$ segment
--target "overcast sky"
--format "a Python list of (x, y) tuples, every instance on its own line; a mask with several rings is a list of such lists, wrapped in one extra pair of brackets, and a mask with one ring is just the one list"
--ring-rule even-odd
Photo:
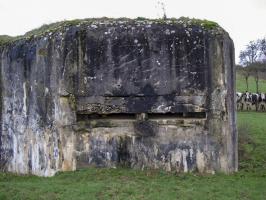
[[(134, 18), (140, 16), (151, 18), (157, 18), (162, 16), (161, 9), (158, 8), (157, 0), (70, 0), (0, 0), (0, 35), (10, 35), (14, 36), (23, 34), (32, 29), (48, 23), (69, 19), (85, 18), (106, 16), (107, 17), (124, 17)], [(236, 61), (238, 61), (239, 50), (244, 49), (247, 42), (266, 36), (266, 0), (162, 0), (165, 4), (167, 17), (176, 17), (185, 16), (216, 21), (229, 32), (234, 41), (236, 50)]]

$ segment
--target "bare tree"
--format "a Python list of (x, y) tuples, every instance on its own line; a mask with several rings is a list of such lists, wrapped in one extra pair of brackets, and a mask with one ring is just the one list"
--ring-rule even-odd
[(266, 36), (265, 38), (258, 40), (259, 45), (260, 55), (263, 56), (266, 60)]
[(245, 50), (241, 51), (240, 50), (240, 55), (239, 56), (240, 62), (243, 66), (247, 66), (248, 64), (248, 59), (247, 61), (248, 56), (247, 55), (247, 51)]
[(259, 47), (260, 53), (260, 62), (264, 64), (264, 68), (262, 65), (262, 68), (261, 66), (262, 70), (260, 73), (260, 77), (264, 79), (266, 79), (266, 37), (263, 38), (258, 40)]
[(260, 75), (261, 73), (265, 73), (266, 71), (266, 69), (263, 63), (259, 62), (256, 62), (252, 64), (247, 67), (249, 70), (251, 75), (254, 77), (256, 85), (256, 91), (257, 93), (261, 92), (259, 90), (259, 85)]
[(257, 93), (259, 89), (259, 68), (255, 67), (257, 63), (257, 61), (260, 55), (261, 44), (258, 39), (257, 41), (252, 41), (247, 45), (245, 50), (241, 51), (239, 56), (240, 60), (240, 63), (244, 66), (243, 69), (240, 69), (239, 72), (244, 76), (246, 84), (246, 88), (248, 92), (249, 91), (249, 87), (248, 80), (251, 75), (255, 78)]
[(246, 85), (246, 91), (249, 91), (249, 85), (248, 80), (251, 75), (250, 69), (248, 67), (244, 67), (240, 65), (237, 65), (236, 68), (239, 73), (244, 77)]
[(250, 41), (245, 50), (241, 51), (240, 54), (239, 59), (240, 57), (240, 63), (245, 66), (247, 66), (256, 62), (258, 57), (259, 57), (260, 50), (260, 46), (258, 41)]
[(253, 71), (253, 75), (255, 80), (256, 86), (256, 92), (259, 93), (259, 69), (255, 67)]

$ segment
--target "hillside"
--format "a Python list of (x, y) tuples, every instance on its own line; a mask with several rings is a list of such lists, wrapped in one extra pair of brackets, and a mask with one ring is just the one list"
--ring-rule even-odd
[[(237, 74), (236, 77), (236, 89), (238, 92), (242, 92), (246, 91), (246, 84), (245, 80), (243, 76), (239, 74)], [(256, 92), (256, 86), (255, 82), (254, 77), (250, 76), (252, 77), (249, 77), (249, 91), (252, 92)], [(266, 80), (260, 80), (259, 83), (259, 91), (266, 93)]]

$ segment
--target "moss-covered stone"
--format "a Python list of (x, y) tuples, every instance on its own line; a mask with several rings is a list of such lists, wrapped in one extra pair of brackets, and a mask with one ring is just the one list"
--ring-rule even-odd
[(125, 23), (129, 25), (132, 24), (139, 24), (137, 23), (146, 24), (174, 24), (186, 27), (198, 26), (200, 28), (207, 31), (214, 30), (218, 33), (225, 32), (216, 22), (211, 21), (185, 17), (181, 17), (177, 19), (176, 18), (158, 19), (150, 19), (142, 17), (137, 17), (136, 19), (124, 18), (111, 18), (103, 17), (101, 18), (91, 18), (83, 19), (67, 20), (53, 23), (49, 24), (45, 24), (38, 28), (32, 30), (28, 32), (23, 35), (15, 37), (8, 36), (6, 35), (0, 36), (0, 46), (3, 45), (9, 44), (15, 41), (23, 39), (27, 39), (28, 40), (47, 35), (49, 36), (57, 32), (63, 31), (72, 26), (78, 26), (85, 27), (89, 25), (96, 24), (104, 24), (108, 27), (108, 24), (114, 24)]

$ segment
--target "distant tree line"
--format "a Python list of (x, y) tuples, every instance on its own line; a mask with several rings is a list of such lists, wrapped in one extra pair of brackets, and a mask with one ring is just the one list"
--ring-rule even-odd
[(262, 79), (266, 79), (266, 36), (265, 38), (259, 39), (255, 41), (250, 41), (248, 45), (246, 45), (246, 48), (240, 52), (239, 58), (240, 60), (240, 65), (237, 65), (237, 71), (243, 76), (244, 76), (246, 84), (246, 91), (249, 91), (249, 86), (248, 81), (251, 75), (252, 76), (253, 76), (255, 80), (257, 93), (259, 93), (259, 80)]

